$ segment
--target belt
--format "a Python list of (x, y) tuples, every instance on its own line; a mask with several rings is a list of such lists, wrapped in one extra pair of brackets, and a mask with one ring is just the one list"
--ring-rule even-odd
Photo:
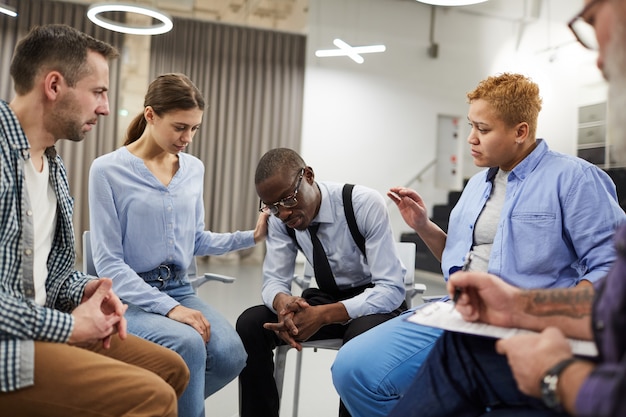
[(144, 272), (137, 274), (140, 276), (147, 282), (152, 282), (157, 281), (164, 282), (170, 279), (174, 279), (179, 278), (185, 274), (187, 270), (184, 270), (177, 265), (173, 264), (162, 264), (152, 270)]

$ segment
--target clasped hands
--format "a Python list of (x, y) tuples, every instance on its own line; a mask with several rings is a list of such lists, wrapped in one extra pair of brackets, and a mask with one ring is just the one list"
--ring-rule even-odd
[(285, 295), (276, 307), (278, 323), (264, 323), (264, 328), (273, 331), (284, 341), (292, 347), (300, 351), (302, 347), (300, 342), (305, 341), (309, 338), (321, 328), (323, 324), (315, 306), (310, 306), (306, 300), (300, 297)]
[(127, 324), (124, 315), (127, 309), (127, 305), (123, 304), (112, 289), (112, 280), (108, 278), (101, 278), (96, 280), (90, 280), (85, 287), (81, 303), (71, 313), (74, 319), (74, 325), (68, 343), (72, 345), (85, 346), (101, 340), (105, 350), (111, 346), (111, 337), (117, 333), (121, 339), (125, 339), (127, 335)]

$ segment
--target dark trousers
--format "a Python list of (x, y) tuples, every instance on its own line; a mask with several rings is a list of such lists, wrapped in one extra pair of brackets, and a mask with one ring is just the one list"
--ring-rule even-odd
[(495, 350), (495, 339), (450, 332), (445, 332), (438, 340), (404, 396), (392, 411), (389, 417), (452, 417), (505, 416), (559, 417), (567, 415), (554, 412), (546, 408), (540, 400), (526, 395), (519, 391), (505, 356), (498, 354)]
[[(286, 344), (272, 331), (267, 330), (262, 327), (264, 323), (277, 321), (277, 315), (264, 305), (248, 308), (237, 319), (236, 329), (243, 342), (248, 355), (247, 364), (239, 376), (240, 392), (240, 417), (279, 417), (279, 397), (273, 374), (274, 370), (273, 351), (276, 346)], [(401, 307), (390, 313), (369, 315), (351, 320), (347, 325), (335, 324), (324, 326), (308, 340), (319, 340), (337, 338), (342, 338), (344, 344), (356, 336), (396, 316), (406, 309), (405, 302)], [(312, 305), (329, 304), (338, 301), (316, 289), (308, 289), (301, 295)], [(349, 415), (346, 409), (340, 405), (340, 416), (344, 417)]]

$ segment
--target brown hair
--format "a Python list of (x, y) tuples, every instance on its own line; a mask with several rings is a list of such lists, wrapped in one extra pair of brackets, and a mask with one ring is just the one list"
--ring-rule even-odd
[[(171, 111), (197, 109), (204, 110), (205, 106), (205, 101), (200, 91), (186, 75), (177, 73), (167, 73), (159, 76), (154, 80), (150, 84), (144, 100), (144, 108), (150, 105), (156, 115), (161, 116)], [(128, 127), (124, 143), (125, 147), (140, 138), (144, 131), (146, 126), (146, 122), (143, 112), (134, 118)]]
[(293, 150), (288, 148), (275, 148), (265, 153), (260, 160), (257, 166), (255, 174), (255, 185), (259, 184), (265, 180), (286, 167), (296, 171), (306, 166), (305, 162), (299, 154)]
[(529, 78), (519, 74), (504, 73), (497, 76), (491, 76), (480, 82), (476, 88), (472, 91), (467, 93), (468, 102), (471, 103), (476, 100), (482, 99), (488, 102), (507, 125), (512, 127), (522, 122), (528, 123), (529, 127), (529, 136), (535, 139), (538, 115), (542, 107), (542, 100), (539, 94), (539, 86)]
[(89, 72), (90, 68), (87, 64), (87, 51), (94, 51), (108, 59), (113, 59), (119, 56), (118, 51), (111, 45), (83, 33), (67, 25), (52, 24), (33, 27), (26, 37), (19, 41), (15, 49), (10, 67), (10, 73), (13, 79), (16, 93), (20, 95), (26, 94), (33, 89), (36, 76), (43, 71), (57, 71), (61, 73), (68, 85), (72, 87)]

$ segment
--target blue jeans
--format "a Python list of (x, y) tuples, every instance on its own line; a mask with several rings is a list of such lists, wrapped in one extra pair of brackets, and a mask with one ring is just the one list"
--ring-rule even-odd
[(183, 306), (201, 311), (211, 326), (211, 336), (209, 342), (205, 344), (199, 333), (189, 325), (173, 320), (161, 315), (147, 312), (134, 305), (130, 305), (125, 315), (128, 323), (128, 332), (174, 350), (183, 358), (190, 371), (190, 380), (188, 386), (178, 402), (178, 412), (180, 417), (205, 417), (204, 400), (237, 377), (246, 364), (247, 356), (240, 338), (231, 324), (218, 312), (196, 296), (184, 273), (181, 276), (158, 283), (146, 281), (175, 299)]
[(435, 345), (406, 392), (388, 417), (442, 417), (453, 416), (457, 417), (500, 416), (512, 416), (553, 417), (566, 415), (547, 409), (540, 400), (526, 395), (519, 391), (505, 357), (495, 352), (495, 339), (450, 332), (444, 332)]
[(386, 417), (410, 385), (417, 371), (428, 355), (435, 342), (441, 334), (442, 330), (415, 324), (404, 320), (414, 310), (410, 310), (373, 328), (349, 341), (339, 351), (332, 367), (332, 376), (335, 387), (345, 406), (353, 417)]

